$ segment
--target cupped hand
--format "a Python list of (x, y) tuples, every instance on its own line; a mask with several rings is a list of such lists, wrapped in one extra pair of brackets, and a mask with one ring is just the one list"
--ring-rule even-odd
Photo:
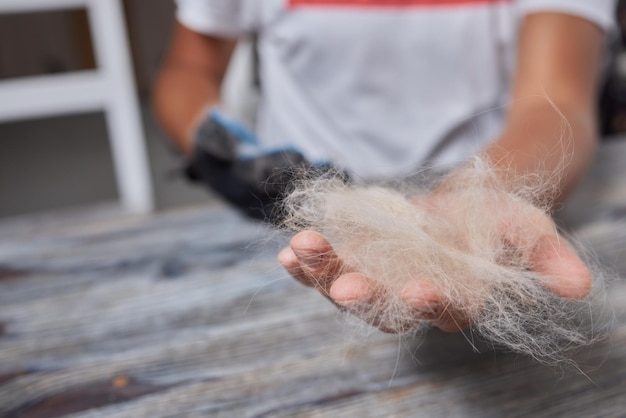
[[(355, 315), (386, 332), (400, 333), (408, 331), (423, 321), (427, 321), (447, 332), (459, 331), (471, 326), (471, 320), (464, 310), (460, 309), (434, 286), (432, 281), (420, 276), (417, 271), (401, 290), (399, 295), (390, 295), (388, 290), (378, 281), (366, 276), (340, 259), (329, 242), (317, 232), (306, 230), (295, 235), (288, 246), (279, 253), (278, 259), (290, 275), (303, 284), (315, 288), (340, 308)], [(544, 279), (540, 282), (544, 288), (562, 298), (583, 299), (591, 290), (592, 278), (590, 272), (565, 238), (559, 235), (551, 217), (536, 208), (519, 208), (523, 216), (518, 216), (517, 211), (505, 211), (501, 213), (492, 207), (494, 220), (500, 227), (502, 239), (514, 248), (530, 246), (530, 264), (528, 268)], [(377, 315), (364, 315), (363, 307), (383, 302), (393, 297), (398, 298), (415, 314), (399, 323), (390, 324)], [(439, 216), (445, 221), (447, 198), (435, 200), (417, 201), (417, 205), (425, 205), (433, 216)]]

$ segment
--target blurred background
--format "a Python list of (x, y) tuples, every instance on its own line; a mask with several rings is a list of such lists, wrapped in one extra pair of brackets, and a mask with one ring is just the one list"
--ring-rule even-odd
[[(114, 163), (105, 112), (89, 111), (59, 116), (0, 121), (0, 218), (118, 200)], [(170, 147), (158, 126), (149, 104), (150, 87), (165, 51), (174, 19), (174, 0), (122, 0), (137, 96), (139, 101), (156, 210), (204, 202), (212, 198), (207, 190), (189, 185), (179, 174), (181, 160)], [(26, 80), (42, 75), (77, 72), (95, 69), (97, 61), (87, 11), (80, 9), (0, 13), (0, 84), (9, 80)], [(623, 35), (614, 44), (609, 74), (599, 105), (603, 136), (610, 138), (626, 130), (626, 56)], [(226, 84), (226, 96), (236, 111), (245, 115), (254, 105), (254, 98), (240, 93), (253, 83), (251, 43), (246, 41), (238, 50)], [(618, 9), (618, 21), (622, 29), (626, 29), (626, 0), (621, 0)], [(0, 104), (4, 99), (0, 87)]]

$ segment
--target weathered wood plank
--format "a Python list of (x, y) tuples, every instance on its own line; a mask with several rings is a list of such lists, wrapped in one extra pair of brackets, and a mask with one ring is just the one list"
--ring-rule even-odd
[[(380, 417), (384, 416), (473, 417), (533, 416), (622, 417), (626, 406), (626, 281), (612, 282), (608, 304), (616, 310), (616, 326), (609, 341), (582, 350), (576, 358), (586, 374), (542, 366), (529, 359), (497, 351), (478, 341), (479, 353), (473, 351), (465, 336), (432, 331), (422, 338), (402, 339), (373, 331), (365, 340), (342, 325), (335, 308), (314, 291), (288, 279), (274, 258), (283, 238), (268, 242), (269, 230), (247, 221), (218, 204), (145, 217), (124, 215), (110, 208), (45, 216), (31, 223), (28, 217), (0, 223), (0, 416), (5, 417), (149, 417), (181, 416), (252, 417)], [(585, 187), (561, 215), (572, 220), (573, 232), (603, 261), (626, 278), (626, 142), (608, 144)]]

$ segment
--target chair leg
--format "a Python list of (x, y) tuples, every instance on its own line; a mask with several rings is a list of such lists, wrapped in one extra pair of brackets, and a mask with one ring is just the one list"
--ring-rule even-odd
[(133, 212), (147, 212), (153, 209), (153, 197), (141, 116), (136, 95), (130, 55), (127, 45), (127, 36), (124, 24), (124, 17), (119, 0), (89, 0), (88, 7), (98, 69), (109, 93), (105, 101), (105, 109), (119, 193), (124, 206)]

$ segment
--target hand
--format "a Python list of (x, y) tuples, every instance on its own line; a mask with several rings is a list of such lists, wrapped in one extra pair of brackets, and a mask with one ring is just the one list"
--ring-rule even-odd
[[(355, 315), (386, 332), (402, 333), (414, 328), (422, 322), (427, 321), (447, 332), (459, 331), (470, 326), (477, 309), (481, 307), (481, 300), (465, 301), (463, 308), (457, 306), (445, 296), (435, 283), (418, 271), (412, 273), (412, 278), (394, 295), (376, 278), (368, 277), (341, 259), (328, 241), (319, 233), (308, 230), (299, 233), (292, 238), (290, 246), (282, 250), (278, 257), (282, 265), (295, 279), (308, 286), (314, 287), (339, 307)], [(548, 215), (533, 206), (508, 198), (506, 206), (500, 198), (484, 202), (484, 209), (495, 226), (502, 241), (511, 247), (511, 258), (522, 249), (527, 253), (528, 269), (536, 273), (545, 289), (562, 298), (582, 299), (590, 292), (592, 279), (589, 271), (566, 240), (557, 233), (555, 224)], [(414, 201), (417, 210), (421, 210), (441, 225), (452, 225), (460, 230), (464, 226), (452, 221), (464, 209), (458, 207), (458, 194), (453, 190), (448, 192), (438, 193)], [(399, 300), (415, 315), (404, 319), (400, 322), (389, 322), (386, 317), (368, 312), (363, 306), (379, 306), (387, 300)], [(463, 237), (463, 230), (455, 231), (455, 245), (461, 249), (468, 246), (467, 237)], [(505, 259), (498, 262), (504, 265), (511, 261)]]
[(193, 155), (185, 171), (190, 179), (204, 183), (248, 216), (256, 219), (277, 222), (280, 218), (279, 203), (290, 183), (292, 176), (298, 167), (304, 167), (308, 164), (301, 154), (293, 150), (263, 148), (254, 134), (243, 125), (226, 117), (218, 110), (212, 109), (196, 130)]

